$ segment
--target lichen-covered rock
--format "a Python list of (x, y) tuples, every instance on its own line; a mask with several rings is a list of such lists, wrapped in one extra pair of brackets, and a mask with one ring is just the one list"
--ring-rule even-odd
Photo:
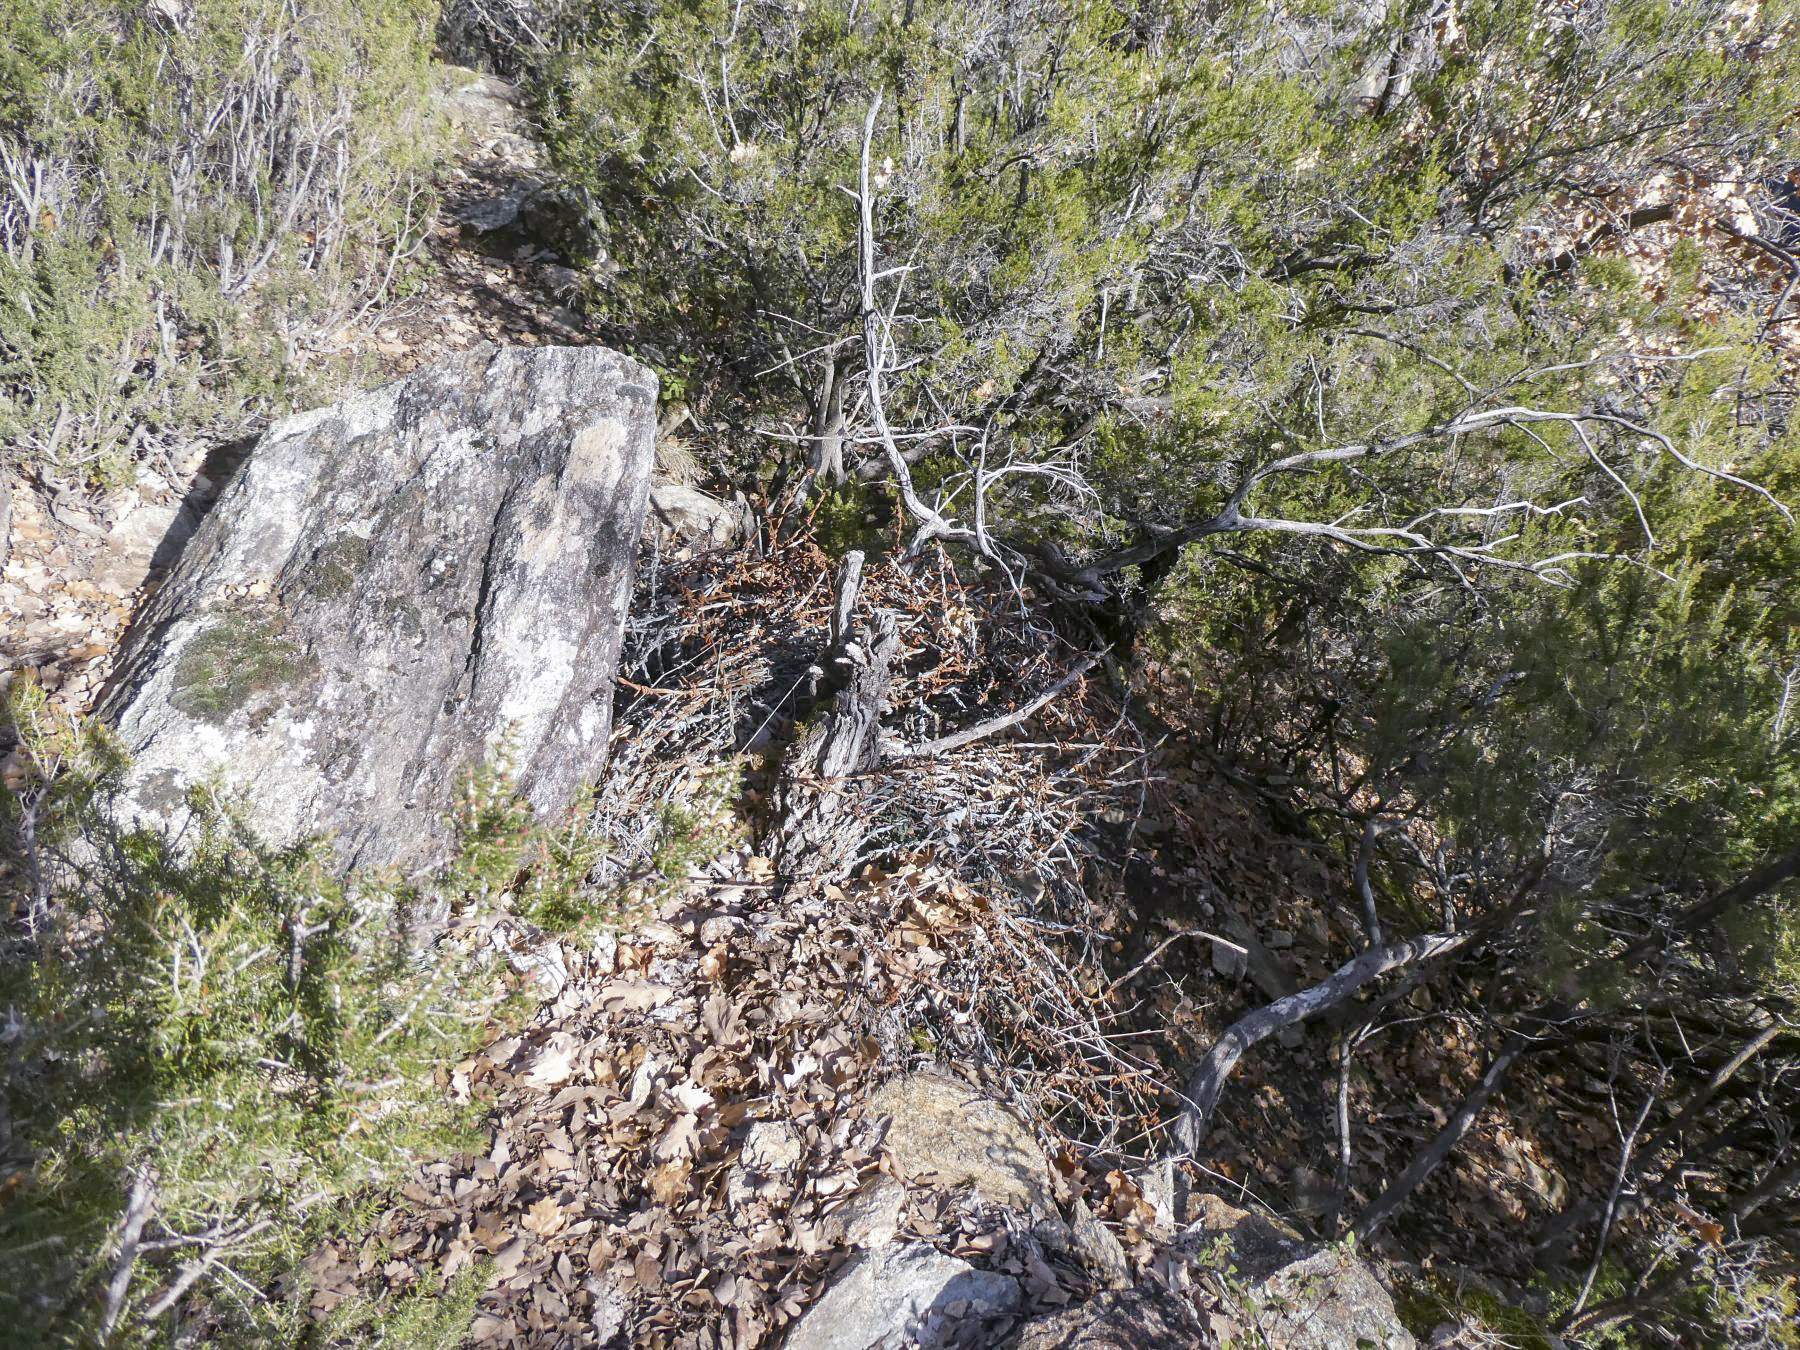
[(653, 487), (650, 500), (650, 529), (660, 542), (671, 545), (686, 543), (698, 549), (723, 549), (736, 544), (745, 533), (744, 521), (738, 508), (691, 486), (678, 483), (659, 483)]
[(983, 1350), (1000, 1343), (1021, 1300), (1018, 1284), (1003, 1274), (977, 1270), (966, 1261), (940, 1253), (926, 1244), (884, 1246), (866, 1254), (840, 1272), (822, 1298), (796, 1323), (785, 1344), (787, 1350)]
[(1401, 1323), (1388, 1291), (1367, 1264), (1341, 1248), (1309, 1248), (1295, 1230), (1274, 1220), (1235, 1207), (1213, 1195), (1199, 1195), (1200, 1217), (1183, 1235), (1183, 1245), (1200, 1252), (1217, 1251), (1221, 1268), (1229, 1271), (1229, 1282), (1243, 1292), (1235, 1317), (1246, 1325), (1234, 1339), (1248, 1339), (1276, 1350), (1340, 1350), (1340, 1346), (1374, 1350), (1415, 1350), (1416, 1341)]
[(124, 823), (178, 830), (187, 819), (187, 789), (214, 780), (246, 796), (252, 822), (273, 843), (327, 833), (343, 865), (429, 866), (444, 854), (458, 783), (475, 766), (504, 764), (539, 813), (561, 812), (599, 771), (607, 748), (617, 654), (652, 473), (656, 377), (629, 359), (599, 347), (479, 350), (345, 402), (281, 421), (261, 439), (132, 629), (102, 710), (134, 757), (120, 810)]
[(1050, 1163), (1032, 1133), (1011, 1109), (964, 1083), (936, 1073), (918, 1072), (898, 1078), (878, 1089), (864, 1109), (869, 1118), (887, 1121), (884, 1143), (900, 1175), (949, 1187), (969, 1184), (990, 1203), (1040, 1218), (1055, 1213)]

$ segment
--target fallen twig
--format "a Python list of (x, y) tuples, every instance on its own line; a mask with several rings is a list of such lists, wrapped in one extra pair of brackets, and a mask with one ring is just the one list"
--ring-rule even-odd
[(890, 757), (897, 759), (925, 758), (945, 753), (985, 738), (1025, 721), (1078, 681), (1106, 655), (1105, 650), (1085, 656), (1074, 668), (1042, 694), (1012, 712), (985, 721), (946, 736), (911, 746), (889, 747)]

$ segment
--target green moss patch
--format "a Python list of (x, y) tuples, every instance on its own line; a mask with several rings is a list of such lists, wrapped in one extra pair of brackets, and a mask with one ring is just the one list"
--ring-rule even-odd
[(284, 636), (284, 625), (278, 613), (230, 614), (195, 638), (183, 653), (176, 670), (172, 703), (179, 711), (193, 718), (219, 722), (258, 695), (295, 681), (305, 670), (300, 649)]
[(332, 541), (319, 550), (308, 566), (304, 578), (304, 586), (314, 596), (328, 600), (340, 598), (349, 592), (361, 572), (366, 568), (370, 554), (369, 542), (354, 535), (344, 535)]

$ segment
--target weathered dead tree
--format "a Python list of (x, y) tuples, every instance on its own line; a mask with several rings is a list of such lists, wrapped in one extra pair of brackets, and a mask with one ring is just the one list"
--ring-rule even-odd
[(845, 778), (877, 769), (881, 761), (880, 724), (892, 680), (891, 665), (901, 650), (893, 614), (883, 611), (868, 626), (853, 626), (863, 576), (863, 554), (852, 550), (843, 560), (837, 579), (829, 646), (808, 681), (812, 712), (803, 716), (794, 740), (784, 754), (776, 794), (776, 812), (771, 831), (772, 852), (779, 869), (787, 877), (822, 877), (840, 872), (854, 862), (868, 825), (846, 809)]

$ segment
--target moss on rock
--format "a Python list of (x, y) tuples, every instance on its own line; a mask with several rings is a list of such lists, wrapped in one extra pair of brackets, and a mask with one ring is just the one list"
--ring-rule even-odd
[(201, 720), (220, 722), (258, 695), (294, 681), (305, 671), (300, 649), (283, 635), (285, 626), (277, 611), (229, 613), (190, 642), (178, 662), (171, 702), (182, 714)]

